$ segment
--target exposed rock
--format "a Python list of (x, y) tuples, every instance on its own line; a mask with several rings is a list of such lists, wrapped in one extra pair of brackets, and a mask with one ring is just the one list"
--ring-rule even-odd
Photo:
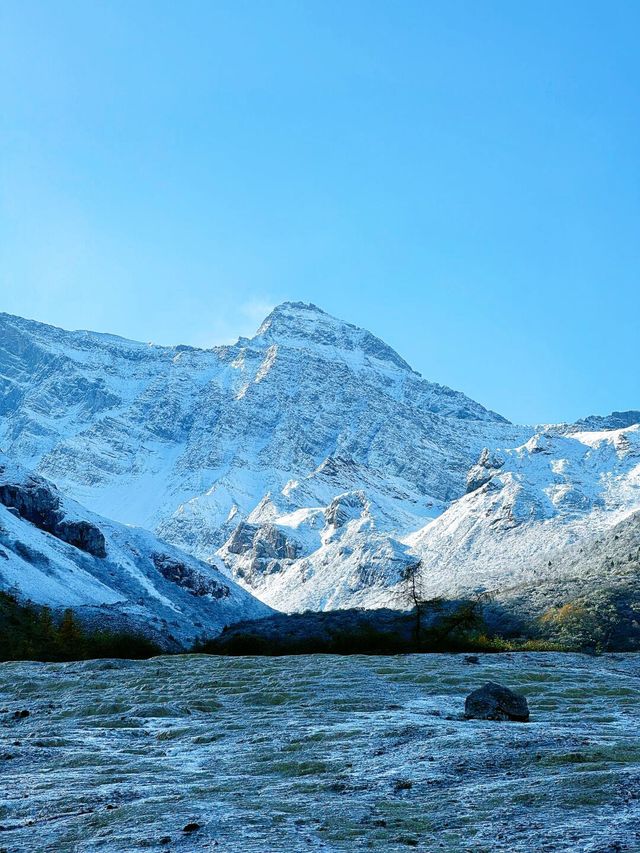
[(615, 411), (606, 416), (602, 416), (592, 415), (577, 421), (572, 426), (573, 429), (596, 431), (625, 428), (636, 424), (640, 424), (640, 411), (636, 410), (622, 411)]
[(297, 556), (298, 550), (297, 544), (289, 539), (276, 527), (272, 525), (263, 525), (259, 530), (254, 539), (254, 549), (258, 558), (288, 559), (293, 559)]
[(52, 533), (60, 519), (60, 500), (51, 490), (34, 478), (30, 477), (23, 483), (16, 483), (6, 482), (0, 483), (0, 503), (11, 509), (16, 514), (43, 530)]
[(338, 495), (325, 510), (324, 514), (327, 525), (337, 528), (342, 527), (352, 519), (360, 517), (366, 508), (367, 503), (365, 495), (362, 490), (356, 491)]
[(233, 554), (244, 554), (252, 550), (254, 538), (258, 529), (258, 525), (253, 525), (242, 521), (234, 530), (226, 545), (228, 551)]
[(201, 596), (209, 595), (217, 599), (228, 597), (230, 593), (229, 587), (206, 576), (183, 563), (165, 554), (152, 554), (152, 560), (155, 566), (164, 578), (187, 589), (192, 595)]
[(18, 720), (20, 719), (24, 719), (30, 716), (30, 711), (26, 709), (22, 709), (17, 711), (14, 713), (14, 719)]
[(107, 557), (106, 544), (104, 535), (98, 527), (85, 520), (73, 521), (64, 519), (56, 525), (54, 534), (68, 543), (94, 556), (101, 558)]
[(288, 538), (277, 526), (270, 524), (257, 525), (245, 522), (241, 522), (231, 536), (225, 547), (229, 554), (240, 555), (245, 558), (241, 567), (237, 567), (233, 574), (236, 578), (249, 580), (255, 577), (259, 578), (282, 572), (289, 564), (299, 556), (299, 548), (298, 543)]
[(465, 699), (465, 718), (470, 719), (478, 719), (503, 721), (507, 720), (525, 722), (529, 720), (529, 710), (527, 700), (523, 695), (515, 693), (508, 688), (494, 682), (489, 682), (473, 692)]
[(106, 557), (106, 546), (105, 537), (98, 527), (85, 520), (69, 520), (64, 517), (59, 496), (42, 479), (35, 477), (28, 477), (24, 483), (14, 483), (8, 482), (0, 483), (0, 502), (14, 514), (67, 543), (97, 557), (102, 558)]
[(244, 554), (251, 551), (257, 559), (295, 559), (298, 552), (297, 544), (289, 539), (274, 525), (254, 525), (242, 521), (235, 530), (227, 544), (227, 551), (236, 554)]
[(470, 468), (467, 476), (466, 493), (468, 494), (478, 489), (490, 481), (493, 476), (498, 472), (504, 464), (504, 459), (498, 452), (491, 452), (488, 448), (484, 448), (476, 464)]
[(5, 542), (5, 544), (11, 545), (13, 551), (26, 561), (34, 565), (47, 566), (49, 565), (50, 561), (46, 555), (21, 541), (17, 540), (12, 543)]

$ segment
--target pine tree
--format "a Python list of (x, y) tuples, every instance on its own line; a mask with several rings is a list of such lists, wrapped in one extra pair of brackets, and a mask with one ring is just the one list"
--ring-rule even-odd
[(66, 609), (63, 614), (57, 633), (60, 646), (63, 654), (78, 659), (82, 658), (82, 653), (83, 637), (82, 632), (75, 620), (72, 609)]

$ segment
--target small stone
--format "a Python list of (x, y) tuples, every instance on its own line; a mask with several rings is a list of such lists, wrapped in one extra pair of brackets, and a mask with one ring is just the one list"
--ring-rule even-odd
[(196, 822), (188, 822), (183, 828), (183, 832), (188, 834), (196, 831), (202, 828), (200, 824)]
[(412, 836), (399, 836), (394, 840), (401, 844), (412, 847), (417, 847), (419, 843), (418, 839)]
[(464, 658), (464, 663), (469, 664), (479, 664), (479, 657), (476, 655), (466, 655)]
[(489, 682), (480, 688), (472, 692), (465, 700), (465, 719), (479, 719), (505, 721), (505, 720), (525, 722), (529, 720), (529, 711), (526, 698), (495, 682)]

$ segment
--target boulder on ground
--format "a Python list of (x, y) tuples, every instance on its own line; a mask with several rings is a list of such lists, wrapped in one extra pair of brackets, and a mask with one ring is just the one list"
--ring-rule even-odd
[(465, 718), (470, 719), (479, 719), (503, 721), (507, 720), (525, 722), (529, 720), (529, 710), (526, 698), (497, 683), (489, 682), (469, 695), (465, 701)]

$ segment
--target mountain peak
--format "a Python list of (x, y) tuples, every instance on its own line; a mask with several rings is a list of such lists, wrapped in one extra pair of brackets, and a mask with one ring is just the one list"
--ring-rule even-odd
[(296, 302), (289, 301), (276, 306), (259, 327), (253, 340), (257, 342), (261, 341), (298, 347), (302, 349), (320, 346), (349, 353), (360, 353), (391, 365), (402, 370), (413, 371), (409, 364), (388, 345), (368, 331), (352, 324), (334, 317), (312, 303)]

